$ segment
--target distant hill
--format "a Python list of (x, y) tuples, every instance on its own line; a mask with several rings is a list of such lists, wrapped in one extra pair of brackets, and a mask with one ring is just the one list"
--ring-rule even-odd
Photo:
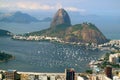
[(16, 12), (12, 14), (3, 15), (0, 19), (0, 22), (10, 22), (23, 23), (27, 23), (34, 22), (38, 22), (39, 20), (34, 17), (30, 16), (29, 14), (23, 13), (19, 11), (17, 12)]
[(9, 31), (0, 29), (0, 36), (11, 36), (12, 35), (10, 31), (9, 33)]
[(95, 43), (99, 44), (104, 43), (108, 41), (104, 35), (102, 33), (94, 24), (90, 23), (83, 23), (81, 24), (77, 24), (70, 27), (66, 30), (66, 34), (65, 35), (64, 40), (70, 42), (76, 42), (91, 43)]
[(63, 9), (59, 9), (55, 15), (51, 23), (50, 28), (40, 31), (34, 32), (27, 34), (24, 35), (28, 36), (32, 35), (45, 36), (56, 37), (60, 38), (65, 41), (70, 42), (75, 42), (90, 43), (95, 43), (99, 44), (107, 42), (108, 40), (102, 33), (94, 24), (90, 23), (85, 23), (73, 25), (71, 25), (71, 23), (68, 13)]

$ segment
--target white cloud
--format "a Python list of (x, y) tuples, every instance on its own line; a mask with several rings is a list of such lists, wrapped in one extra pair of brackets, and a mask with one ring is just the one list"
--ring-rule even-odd
[(64, 8), (69, 11), (80, 12), (85, 12), (86, 10), (85, 9), (81, 9), (73, 7), (66, 7), (68, 8)]
[(34, 2), (34, 3), (29, 2), (29, 3), (18, 2), (17, 5), (18, 8), (25, 9), (27, 9), (38, 10), (36, 9), (40, 10), (38, 9), (43, 10), (49, 10), (53, 9), (53, 7), (48, 5), (40, 4), (39, 2), (39, 4)]
[(79, 9), (74, 7), (68, 7), (64, 9), (67, 9), (65, 10), (72, 11), (79, 11)]
[(50, 10), (55, 8), (52, 6), (47, 5), (38, 3), (36, 2), (14, 2), (16, 3), (12, 2), (13, 3), (8, 2), (10, 3), (2, 2), (0, 4), (0, 9), (5, 8), (3, 9), (16, 10), (20, 10), (21, 9), (26, 10), (30, 10), (28, 9), (33, 10), (38, 10), (36, 9), (45, 10)]
[(56, 9), (59, 9), (63, 7), (62, 4), (58, 3), (54, 6)]
[(76, 11), (83, 12), (87, 11), (85, 9), (81, 9), (74, 7), (70, 7), (72, 6), (68, 7), (63, 7), (62, 4), (58, 3), (54, 5), (49, 5), (35, 2), (10, 2), (12, 3), (8, 2), (10, 3), (2, 2), (0, 4), (0, 9), (3, 8), (11, 10), (56, 10), (60, 8), (64, 8), (69, 11), (74, 11), (75, 12)]

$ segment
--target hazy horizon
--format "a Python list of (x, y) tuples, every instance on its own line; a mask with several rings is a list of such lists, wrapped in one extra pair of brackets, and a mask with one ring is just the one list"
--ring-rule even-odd
[(119, 8), (120, 6), (119, 4), (120, 2), (119, 0), (103, 0), (105, 1), (101, 0), (103, 1), (91, 0), (73, 0), (75, 1), (71, 0), (65, 0), (67, 1), (61, 0), (50, 0), (46, 1), (42, 0), (0, 0), (0, 10), (6, 12), (10, 12), (19, 11), (26, 12), (37, 13), (42, 12), (40, 13), (44, 12), (48, 12), (55, 13), (59, 8), (63, 8), (67, 10), (67, 11), (76, 12), (77, 12), (83, 15), (92, 15), (90, 14), (97, 15), (104, 15), (108, 16), (106, 15), (113, 16), (119, 16), (120, 12)]

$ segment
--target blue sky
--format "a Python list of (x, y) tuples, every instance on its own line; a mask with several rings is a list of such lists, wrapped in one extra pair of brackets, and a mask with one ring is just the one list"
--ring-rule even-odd
[(114, 15), (119, 16), (120, 12), (120, 0), (0, 0), (0, 11), (42, 11), (40, 12), (45, 11), (52, 11), (50, 12), (54, 11), (53, 12), (60, 8), (64, 8), (68, 11), (76, 12), (80, 12), (82, 14), (88, 14), (103, 15)]

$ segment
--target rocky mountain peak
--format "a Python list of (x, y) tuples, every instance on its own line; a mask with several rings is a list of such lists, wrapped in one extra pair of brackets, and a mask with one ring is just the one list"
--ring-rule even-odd
[(71, 24), (71, 21), (69, 16), (67, 12), (63, 9), (62, 8), (58, 10), (53, 19), (51, 23), (51, 27), (55, 27), (62, 24), (63, 25), (64, 24), (68, 26), (68, 28)]
[(47, 36), (45, 35), (52, 37), (57, 37), (62, 39), (63, 41), (68, 42), (73, 42), (88, 43), (92, 43), (101, 44), (106, 42), (109, 41), (102, 33), (94, 24), (85, 22), (81, 24), (71, 25), (71, 23), (68, 13), (63, 9), (59, 9), (55, 15), (52, 21), (50, 28), (40, 31), (31, 33), (28, 35), (38, 35)]

